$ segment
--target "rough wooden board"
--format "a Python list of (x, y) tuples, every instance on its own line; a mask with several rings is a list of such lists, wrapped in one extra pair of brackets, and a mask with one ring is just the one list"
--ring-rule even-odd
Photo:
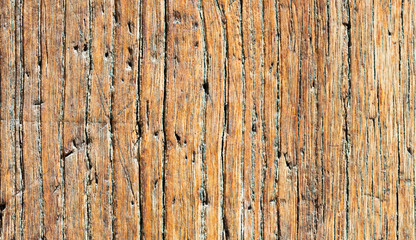
[(58, 239), (64, 237), (64, 221), (65, 195), (63, 140), (62, 136), (63, 132), (63, 109), (65, 78), (65, 57), (66, 53), (65, 24), (65, 17), (66, 1), (60, 1), (52, 4), (53, 1), (44, 1), (41, 7), (41, 40), (41, 71), (42, 75), (40, 80), (41, 84), (41, 126), (42, 136), (41, 134), (43, 186), (44, 206), (44, 216), (45, 228), (44, 235), (46, 239)]
[(91, 207), (90, 226), (94, 236), (93, 238), (100, 239), (112, 239), (113, 235), (113, 215), (114, 211), (113, 204), (113, 175), (114, 153), (112, 147), (113, 145), (111, 120), (112, 112), (111, 100), (112, 74), (112, 58), (110, 55), (114, 48), (112, 45), (114, 24), (112, 14), (114, 7), (113, 3), (104, 1), (94, 1), (94, 7), (90, 16), (94, 19), (91, 29), (91, 37), (96, 40), (91, 42), (92, 69), (90, 75), (90, 104), (89, 127), (88, 131), (91, 143), (90, 151), (91, 163), (91, 173), (90, 177), (91, 187)]
[(37, 1), (33, 1), (23, 5), (21, 9), (23, 18), (22, 29), (26, 29), (22, 38), (23, 79), (22, 92), (23, 96), (22, 103), (22, 113), (23, 124), (22, 139), (21, 143), (23, 147), (22, 176), (23, 183), (22, 192), (25, 193), (23, 199), (24, 203), (22, 220), (23, 224), (23, 238), (29, 239), (40, 238), (44, 235), (44, 207), (43, 184), (42, 162), (41, 153), (41, 107), (41, 69), (39, 61), (41, 61), (40, 36), (40, 8)]
[(212, 0), (161, 1), (139, 0), (36, 0), (6, 0), (0, 2), (0, 108), (0, 239), (415, 239), (415, 149), (415, 56), (414, 31), (416, 5), (415, 1), (357, 0)]
[(137, 110), (138, 80), (139, 32), (140, 28), (138, 26), (139, 6), (136, 1), (130, 0), (115, 1), (113, 15), (114, 19), (113, 48), (112, 56), (113, 60), (112, 78), (112, 93), (111, 104), (112, 108), (111, 125), (112, 130), (113, 166), (114, 177), (113, 182), (113, 198), (114, 216), (113, 237), (119, 239), (132, 239), (140, 235), (139, 205), (140, 193), (139, 180), (138, 141)]
[[(166, 24), (165, 11), (166, 7), (163, 2), (157, 2), (149, 0), (142, 1), (141, 30), (142, 30), (141, 37), (142, 46), (140, 64), (139, 115), (139, 139), (140, 143), (139, 147), (140, 175), (140, 195), (141, 199), (140, 206), (142, 233), (143, 239), (161, 239), (164, 234), (164, 216), (165, 212), (164, 203), (164, 167), (165, 153), (164, 142), (165, 144), (164, 105), (165, 67), (165, 46), (166, 36), (164, 35)], [(145, 219), (152, 219), (152, 221), (145, 221)]]

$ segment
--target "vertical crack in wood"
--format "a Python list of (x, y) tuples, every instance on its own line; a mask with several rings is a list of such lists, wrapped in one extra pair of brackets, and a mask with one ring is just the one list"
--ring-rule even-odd
[(110, 184), (111, 186), (109, 195), (110, 209), (109, 208), (110, 214), (110, 230), (111, 234), (110, 238), (115, 240), (116, 236), (115, 223), (114, 206), (114, 202), (113, 198), (115, 182), (114, 179), (114, 149), (115, 151), (114, 142), (114, 129), (113, 124), (114, 124), (113, 120), (114, 116), (113, 117), (114, 87), (114, 75), (115, 65), (114, 67), (116, 53), (115, 52), (115, 26), (117, 21), (116, 16), (116, 8), (114, 3), (112, 14), (111, 37), (111, 49), (110, 78), (110, 95), (109, 116), (108, 133), (110, 141), (109, 154), (110, 152)]
[(227, 96), (228, 70), (228, 46), (228, 36), (227, 38), (228, 30), (228, 26), (226, 18), (224, 11), (219, 4), (217, 0), (215, 0), (216, 6), (221, 16), (221, 26), (223, 42), (224, 52), (225, 53), (223, 74), (224, 82), (223, 93), (224, 97), (223, 108), (224, 119), (222, 132), (221, 136), (220, 159), (220, 167), (219, 172), (220, 170), (219, 178), (220, 176), (219, 185), (219, 216), (220, 220), (219, 227), (220, 235), (221, 239), (226, 239), (226, 234), (224, 214), (224, 164), (225, 158), (224, 153), (226, 150), (226, 140), (228, 124), (228, 107)]
[[(316, 132), (316, 136), (314, 140), (314, 144), (315, 170), (316, 185), (318, 185), (317, 193), (314, 197), (314, 227), (314, 232), (313, 232), (315, 239), (318, 235), (319, 222), (322, 218), (321, 224), (324, 224), (324, 219), (321, 213), (320, 201), (323, 195), (323, 162), (324, 162), (322, 153), (319, 157), (319, 131), (321, 131), (321, 141), (320, 143), (323, 147), (323, 141), (322, 134), (323, 136), (322, 119), (323, 121), (321, 110), (320, 112), (319, 93), (319, 77), (317, 72), (318, 64), (316, 64), (313, 69), (314, 71), (312, 78), (313, 78), (312, 82), (313, 98), (315, 102), (315, 107), (314, 111), (316, 112), (316, 122), (314, 131)], [(317, 0), (313, 0), (313, 15), (320, 21), (320, 16), (323, 12), (318, 12)], [(313, 22), (315, 30), (318, 34), (321, 30), (316, 22)], [(313, 56), (310, 61), (314, 61), (314, 58), (319, 58), (320, 53), (313, 52), (318, 56)], [(319, 186), (319, 170), (321, 171), (321, 181)], [(310, 44), (316, 47), (313, 43), (310, 37)], [(334, 229), (336, 224), (336, 220), (334, 217)], [(315, 38), (315, 45), (317, 41), (316, 38), (320, 38), (319, 36)], [(320, 187), (321, 194), (320, 196), (318, 192)], [(324, 57), (324, 64), (326, 64), (326, 60)], [(320, 163), (322, 167), (318, 169)], [(322, 29), (322, 34), (326, 34), (325, 33)], [(321, 162), (318, 164), (318, 160)]]
[[(381, 137), (381, 127), (380, 104), (380, 96), (379, 98), (380, 89), (376, 66), (376, 43), (375, 12), (375, 0), (372, 0), (372, 29), (371, 34), (372, 38), (371, 39), (372, 46), (373, 74), (373, 79), (376, 83), (376, 88), (377, 110), (377, 119), (379, 134), (379, 140), (378, 145), (381, 145), (382, 142)], [(374, 175), (374, 162), (372, 162), (372, 176), (371, 181), (372, 195), (371, 199), (372, 205), (372, 214), (376, 215), (375, 214), (374, 203), (374, 196), (376, 196), (374, 190), (374, 186), (379, 187), (375, 184)], [(377, 162), (382, 162), (381, 155), (382, 150), (380, 146), (378, 146), (377, 152)], [(375, 238), (377, 232), (375, 224), (373, 227), (374, 231), (372, 237)], [(373, 120), (373, 131), (375, 131), (376, 125), (375, 117)], [(379, 201), (378, 209), (382, 209), (381, 206), (381, 201)], [(381, 217), (382, 219), (382, 214), (380, 214), (380, 223), (382, 222)], [(383, 169), (379, 169), (380, 172)], [(381, 168), (382, 163), (379, 167)]]
[[(411, 54), (407, 54), (406, 64), (407, 68), (407, 72), (408, 86), (407, 93), (408, 111), (410, 112), (411, 108), (410, 91), (411, 77), (410, 79), (411, 74), (411, 70), (409, 56)], [(413, 32), (412, 36), (411, 47), (412, 49), (416, 49), (415, 42), (415, 38), (414, 34), (415, 28), (415, 23), (412, 23), (411, 26)], [(415, 178), (415, 174), (413, 174), (413, 202), (416, 202), (416, 185), (414, 184), (416, 180)], [(408, 152), (412, 155), (411, 156), (413, 165), (413, 173), (415, 173), (416, 171), (415, 167), (414, 154), (414, 148), (413, 150)], [(412, 55), (413, 59), (412, 64), (414, 70), (415, 60), (415, 55)], [(414, 236), (416, 236), (416, 223), (413, 227)], [(403, 33), (403, 38), (404, 36), (404, 23), (403, 21), (402, 29)], [(414, 211), (413, 214), (414, 219), (416, 219), (416, 211)], [(415, 12), (415, 6), (413, 3), (413, 12)], [(414, 15), (411, 15), (410, 18), (414, 17)], [(404, 41), (403, 39), (403, 43), (405, 43)]]
[(207, 201), (208, 201), (206, 188), (207, 182), (207, 174), (206, 151), (206, 122), (207, 114), (206, 107), (207, 101), (209, 97), (209, 90), (207, 76), (208, 68), (207, 49), (206, 45), (207, 41), (206, 34), (206, 22), (204, 16), (204, 10), (203, 5), (201, 0), (199, 0), (198, 5), (199, 15), (201, 23), (201, 27), (202, 41), (201, 40), (203, 55), (203, 82), (204, 94), (202, 110), (203, 114), (202, 129), (202, 133), (201, 150), (202, 154), (201, 173), (201, 184), (199, 193), (200, 199), (202, 203), (200, 214), (201, 222), (200, 231), (200, 235), (199, 239), (204, 240), (206, 239), (206, 235), (207, 225), (206, 227)]
[[(297, 85), (298, 94), (297, 115), (297, 130), (295, 138), (295, 160), (294, 158), (295, 163), (294, 168), (296, 176), (296, 197), (297, 201), (296, 208), (296, 219), (297, 224), (296, 229), (296, 233), (297, 239), (299, 239), (300, 221), (300, 193), (299, 195), (300, 190), (299, 183), (300, 185), (299, 170), (299, 165), (301, 166), (304, 161), (304, 155), (302, 150), (300, 153), (303, 162), (299, 163), (298, 148), (299, 141), (300, 135), (300, 121), (301, 113), (300, 115), (302, 96), (302, 53), (303, 31), (303, 14), (305, 10), (301, 8), (300, 12), (301, 16), (300, 36), (299, 38), (300, 42), (299, 47), (299, 64), (298, 68), (299, 74)], [(291, 21), (293, 21), (293, 17), (291, 12)], [(302, 148), (303, 150), (304, 146), (303, 144)]]
[[(330, 32), (331, 34), (330, 27), (330, 9), (329, 0), (326, 0), (325, 6), (326, 8), (326, 33), (327, 37), (326, 42), (327, 46), (326, 47), (327, 51), (325, 54), (325, 62), (324, 73), (326, 77), (328, 74), (328, 67), (330, 60), (329, 53), (330, 55)], [(324, 110), (320, 110), (322, 111), (321, 116), (321, 147), (322, 145), (321, 154), (321, 198), (323, 199), (322, 204), (326, 203), (325, 202), (325, 197), (324, 181), (325, 177), (324, 168), (324, 120), (324, 113), (323, 115)], [(324, 206), (322, 209), (322, 215), (323, 223), (325, 220), (326, 209)], [(336, 218), (334, 218), (334, 229), (333, 227), (334, 234), (336, 231)], [(326, 86), (326, 81), (324, 78), (324, 86)], [(325, 232), (323, 235), (325, 236)], [(335, 234), (334, 235), (335, 238)]]
[(86, 98), (84, 118), (84, 129), (86, 148), (85, 152), (86, 156), (87, 171), (85, 185), (86, 183), (86, 215), (85, 238), (88, 240), (92, 238), (91, 223), (91, 189), (92, 179), (91, 175), (92, 165), (90, 153), (90, 142), (91, 140), (89, 134), (89, 124), (88, 122), (90, 117), (91, 81), (91, 73), (93, 69), (93, 65), (92, 52), (91, 50), (92, 46), (92, 5), (91, 0), (88, 0), (88, 48), (88, 59), (86, 81), (87, 79), (86, 90)]
[(260, 239), (263, 240), (264, 238), (264, 208), (263, 203), (264, 205), (264, 189), (266, 170), (267, 166), (265, 156), (266, 132), (266, 125), (264, 120), (265, 112), (264, 104), (265, 100), (264, 87), (265, 87), (264, 72), (265, 45), (264, 44), (264, 5), (263, 0), (260, 1), (261, 17), (260, 15), (261, 21), (261, 50), (262, 48), (260, 59), (260, 76), (261, 80), (260, 101), (260, 114), (262, 135), (261, 138), (262, 139), (261, 144), (262, 146), (260, 160), (261, 158), (260, 179), (260, 194), (259, 198), (260, 210)]
[(24, 196), (25, 192), (24, 173), (23, 145), (23, 115), (24, 93), (24, 71), (25, 67), (24, 65), (23, 24), (23, 0), (19, 0), (15, 3), (17, 23), (16, 33), (17, 37), (16, 39), (17, 51), (16, 58), (18, 55), (19, 60), (15, 59), (18, 64), (16, 64), (16, 70), (19, 74), (19, 76), (16, 76), (15, 89), (16, 93), (16, 100), (17, 102), (15, 106), (16, 117), (15, 134), (17, 135), (16, 148), (19, 150), (15, 152), (15, 161), (19, 161), (18, 167), (19, 181), (18, 192), (16, 193), (20, 196), (19, 201), (20, 201), (19, 226), (19, 234), (21, 239), (24, 239)]
[(142, 0), (138, 0), (138, 4), (137, 35), (139, 47), (138, 56), (137, 74), (136, 81), (137, 85), (136, 92), (136, 124), (137, 138), (138, 138), (136, 142), (137, 146), (138, 174), (138, 184), (137, 205), (138, 227), (138, 239), (141, 240), (143, 232), (143, 226), (141, 198), (141, 167), (140, 169), (141, 161), (141, 151), (140, 151), (142, 136), (142, 130), (140, 126), (140, 106), (141, 84), (142, 80), (141, 71), (143, 55), (143, 51), (142, 49), (143, 45), (142, 20)]
[[(402, 149), (400, 149), (400, 126), (398, 123), (397, 132), (397, 152), (398, 158), (397, 177), (396, 200), (396, 239), (399, 239), (400, 234), (399, 232), (400, 228), (399, 223), (400, 223), (399, 212), (400, 201), (399, 196), (400, 192), (401, 176), (401, 159), (400, 154)], [(399, 40), (399, 93), (401, 92), (402, 80), (402, 47), (404, 35), (403, 22), (403, 10), (404, 0), (402, 0), (400, 5), (400, 9)], [(404, 144), (406, 144), (406, 132), (405, 111), (405, 107), (404, 100), (402, 100), (402, 107), (403, 129), (403, 136)], [(407, 85), (407, 90), (409, 90), (411, 86)]]
[(349, 236), (349, 192), (350, 194), (349, 185), (349, 166), (351, 147), (351, 141), (349, 121), (350, 117), (351, 93), (351, 69), (352, 71), (351, 62), (351, 52), (352, 48), (351, 35), (351, 15), (350, 10), (351, 12), (350, 0), (347, 0), (346, 4), (347, 16), (348, 20), (347, 29), (348, 55), (348, 86), (347, 94), (346, 98), (343, 98), (344, 112), (345, 110), (344, 117), (344, 122), (345, 126), (344, 131), (345, 142), (344, 147), (344, 151), (346, 162), (346, 170), (345, 168), (346, 176), (345, 175), (346, 182), (346, 240)]
[(62, 6), (63, 16), (62, 24), (63, 26), (63, 30), (61, 38), (62, 38), (61, 55), (62, 59), (61, 60), (61, 79), (60, 100), (59, 119), (58, 136), (59, 140), (60, 158), (60, 167), (61, 179), (60, 188), (62, 193), (61, 196), (62, 208), (61, 219), (61, 233), (62, 231), (61, 239), (66, 239), (66, 228), (65, 224), (66, 212), (66, 199), (65, 201), (66, 193), (65, 182), (66, 178), (65, 173), (65, 153), (63, 141), (64, 139), (64, 119), (65, 97), (66, 93), (65, 91), (67, 74), (66, 73), (66, 30), (67, 32), (66, 25), (67, 12), (66, 9), (66, 0), (63, 0)]
[(242, 135), (241, 143), (240, 172), (241, 195), (240, 198), (240, 239), (243, 239), (244, 235), (244, 226), (243, 228), (244, 220), (244, 193), (245, 189), (244, 182), (244, 155), (245, 147), (244, 140), (245, 128), (244, 124), (245, 122), (246, 100), (246, 83), (245, 62), (246, 60), (244, 48), (244, 41), (243, 20), (243, 0), (239, 0), (239, 9), (240, 15), (239, 22), (241, 46), (241, 58), (242, 80), (242, 123), (243, 125), (241, 131), (241, 137)]
[[(397, 132), (397, 142), (398, 166), (396, 192), (396, 239), (399, 239), (400, 234), (399, 233), (399, 203), (400, 199), (399, 198), (401, 179), (401, 166), (400, 131), (400, 126), (398, 123)], [(402, 61), (401, 63), (402, 55), (402, 37), (404, 37), (403, 20), (403, 10), (404, 0), (402, 0), (400, 5), (400, 9), (399, 40), (398, 44), (399, 58), (398, 72), (399, 76), (399, 93), (401, 93), (402, 79)], [(403, 101), (402, 104), (403, 131), (403, 135), (404, 143), (406, 144), (406, 135), (405, 112), (405, 105)], [(407, 90), (411, 87), (407, 86)], [(400, 105), (400, 100), (399, 103)]]
[[(257, 118), (256, 99), (256, 95), (252, 94), (251, 96), (253, 103), (251, 107), (251, 123), (252, 125), (250, 129), (250, 172), (249, 183), (250, 201), (249, 205), (252, 209), (255, 204), (255, 160), (255, 154), (256, 148), (254, 139), (257, 132)], [(252, 81), (252, 88), (254, 92), (256, 83), (255, 78), (255, 61), (256, 61), (255, 57), (256, 53), (255, 52), (256, 48), (255, 47), (255, 32), (253, 20), (253, 15), (250, 11), (250, 19), (249, 17), (250, 23), (250, 38), (249, 38), (252, 51), (249, 60), (249, 64), (251, 62), (251, 72), (249, 71)], [(255, 215), (254, 211), (250, 213), (251, 219), (251, 234), (250, 238), (254, 240), (255, 234)], [(253, 8), (252, 4), (252, 0), (249, 0), (249, 9), (252, 10)]]
[(275, 19), (277, 31), (276, 29), (277, 52), (276, 66), (277, 68), (277, 94), (276, 103), (277, 115), (275, 119), (276, 136), (275, 143), (275, 154), (276, 154), (274, 163), (275, 167), (274, 191), (274, 194), (276, 197), (277, 213), (276, 228), (275, 239), (281, 239), (280, 221), (280, 217), (279, 184), (278, 186), (279, 180), (279, 170), (280, 148), (281, 150), (280, 141), (280, 130), (281, 132), (280, 123), (280, 111), (281, 107), (280, 94), (280, 13), (279, 15), (280, 0), (274, 0), (275, 8)]
[[(15, 197), (18, 192), (18, 188), (16, 184), (17, 179), (16, 176), (16, 171), (17, 173), (16, 166), (17, 162), (16, 157), (16, 132), (15, 134), (16, 126), (16, 88), (16, 84), (18, 71), (17, 58), (17, 34), (15, 29), (17, 24), (16, 11), (16, 5), (18, 0), (11, 0), (10, 6), (10, 11), (13, 11), (13, 20), (11, 29), (14, 33), (13, 37), (14, 43), (14, 59), (15, 57), (14, 66), (14, 73), (10, 79), (9, 86), (10, 88), (14, 87), (14, 91), (11, 92), (12, 98), (12, 103), (9, 110), (10, 118), (12, 120), (8, 128), (9, 134), (12, 133), (11, 136), (12, 141), (11, 145), (12, 150), (10, 155), (13, 155), (13, 159), (10, 159), (12, 167), (12, 177), (13, 193)], [(15, 239), (17, 234), (16, 225), (16, 213), (17, 197), (12, 198), (13, 203), (14, 211), (11, 211), (12, 218), (14, 223), (12, 224), (13, 228), (13, 234), (11, 234)]]
[(163, 140), (164, 147), (163, 148), (163, 156), (161, 164), (161, 169), (162, 181), (161, 185), (162, 191), (162, 200), (161, 198), (162, 204), (162, 224), (161, 228), (162, 238), (164, 240), (165, 238), (166, 212), (165, 214), (166, 209), (165, 188), (166, 183), (165, 174), (165, 164), (167, 156), (167, 132), (166, 127), (167, 119), (166, 121), (167, 103), (167, 82), (168, 84), (167, 75), (167, 43), (169, 20), (168, 12), (169, 0), (164, 0), (164, 16), (165, 24), (163, 40), (164, 40), (164, 50), (163, 48), (164, 56), (164, 71), (163, 76), (164, 80), (163, 89), (164, 89), (163, 98), (162, 122)]
[[(40, 210), (40, 239), (45, 239), (44, 219), (45, 211), (44, 207), (45, 203), (44, 192), (43, 173), (42, 150), (42, 133), (41, 135), (42, 123), (41, 125), (42, 120), (41, 118), (42, 108), (40, 103), (37, 117), (37, 131), (38, 137), (37, 141), (38, 147), (38, 152), (39, 182), (40, 186), (39, 197), (40, 202), (39, 206)], [(37, 84), (38, 96), (37, 96), (39, 103), (43, 102), (42, 101), (42, 50), (41, 43), (42, 39), (41, 28), (41, 15), (42, 11), (41, 10), (42, 0), (38, 0), (38, 23), (37, 27), (38, 27), (37, 31), (38, 36), (37, 43), (37, 55), (38, 65), (37, 63), (38, 71), (38, 80)]]

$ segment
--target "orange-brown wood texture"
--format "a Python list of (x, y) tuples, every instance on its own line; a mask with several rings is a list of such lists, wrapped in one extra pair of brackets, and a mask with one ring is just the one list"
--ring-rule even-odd
[(416, 1), (411, 0), (38, 0), (0, 0), (0, 239), (296, 239), (416, 239), (416, 184), (415, 180), (416, 108)]

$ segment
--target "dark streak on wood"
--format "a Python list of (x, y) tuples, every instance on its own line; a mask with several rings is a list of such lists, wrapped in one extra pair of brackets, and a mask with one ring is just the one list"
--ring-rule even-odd
[(62, 0), (62, 8), (63, 16), (62, 23), (63, 29), (62, 34), (61, 59), (62, 57), (61, 74), (60, 99), (59, 120), (58, 131), (60, 158), (59, 164), (60, 166), (61, 180), (60, 184), (61, 192), (62, 210), (61, 217), (61, 239), (66, 239), (66, 226), (65, 222), (66, 216), (66, 178), (65, 173), (66, 169), (64, 149), (65, 149), (64, 142), (64, 127), (65, 111), (64, 113), (65, 106), (66, 90), (65, 92), (67, 81), (67, 73), (66, 69), (67, 61), (66, 59), (67, 53), (66, 49), (67, 47), (66, 37), (67, 33), (67, 0)]
[(41, 132), (42, 128), (42, 108), (41, 106), (43, 102), (42, 91), (42, 47), (41, 43), (42, 37), (41, 30), (42, 0), (38, 0), (38, 4), (37, 29), (37, 58), (38, 78), (37, 87), (38, 89), (37, 98), (40, 103), (39, 107), (39, 111), (37, 115), (37, 132), (38, 138), (37, 136), (38, 158), (38, 171), (40, 181), (39, 198), (39, 213), (40, 215), (39, 220), (40, 230), (40, 234), (39, 239), (45, 239), (45, 219), (44, 221), (45, 209), (44, 185), (43, 174), (42, 147), (42, 136)]
[(169, 10), (169, 0), (164, 0), (164, 32), (163, 39), (164, 43), (163, 54), (164, 59), (163, 70), (163, 91), (162, 114), (162, 121), (163, 143), (163, 155), (161, 165), (161, 183), (162, 193), (161, 198), (162, 204), (161, 208), (162, 212), (161, 216), (162, 220), (161, 233), (161, 239), (166, 240), (166, 232), (165, 234), (166, 228), (166, 172), (165, 167), (167, 159), (167, 155), (168, 145), (167, 139), (168, 139), (166, 126), (167, 120), (166, 121), (167, 116), (166, 111), (167, 113), (167, 86), (168, 82), (167, 73), (168, 69), (167, 68), (167, 58), (168, 60), (167, 49), (168, 42), (167, 40), (169, 28), (169, 24), (170, 18), (168, 14)]
[(17, 0), (16, 3), (16, 16), (15, 16), (17, 24), (16, 33), (16, 43), (17, 47), (16, 58), (16, 72), (20, 75), (16, 75), (15, 88), (16, 101), (15, 110), (16, 120), (17, 124), (15, 125), (16, 143), (15, 161), (17, 166), (18, 182), (17, 188), (20, 196), (19, 203), (20, 207), (18, 215), (19, 223), (18, 221), (19, 231), (19, 235), (21, 239), (24, 239), (24, 229), (25, 207), (24, 201), (25, 189), (24, 169), (23, 138), (23, 124), (24, 90), (24, 73), (25, 69), (24, 60), (25, 55), (24, 54), (23, 37), (23, 0)]

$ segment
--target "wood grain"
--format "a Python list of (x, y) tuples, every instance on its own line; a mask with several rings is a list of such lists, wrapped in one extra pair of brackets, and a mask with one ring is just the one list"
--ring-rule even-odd
[(0, 2), (0, 185), (0, 239), (415, 239), (415, 101), (415, 20), (416, 3), (412, 0), (393, 1), (381, 0), (183, 0), (136, 0), (5, 0)]

